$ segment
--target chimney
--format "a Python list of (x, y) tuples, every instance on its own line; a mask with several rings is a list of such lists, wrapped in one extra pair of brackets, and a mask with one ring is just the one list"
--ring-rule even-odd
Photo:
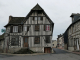
[(79, 14), (78, 12), (77, 14)]
[(11, 14), (9, 17), (9, 21), (8, 24), (12, 18)]

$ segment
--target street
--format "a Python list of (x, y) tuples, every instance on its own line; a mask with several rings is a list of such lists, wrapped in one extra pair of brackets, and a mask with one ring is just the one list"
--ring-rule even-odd
[(56, 48), (54, 48), (54, 49), (56, 53), (51, 54), (37, 55), (31, 55), (19, 56), (5, 55), (0, 54), (0, 60), (80, 60), (80, 56), (78, 55), (67, 52)]
[(60, 54), (69, 53), (69, 52), (59, 49), (55, 48), (52, 49), (54, 50), (56, 54)]

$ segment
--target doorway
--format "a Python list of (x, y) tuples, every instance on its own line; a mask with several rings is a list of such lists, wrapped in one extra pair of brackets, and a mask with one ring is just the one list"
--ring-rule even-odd
[(24, 37), (24, 45), (23, 43), (24, 47), (28, 47), (28, 37)]
[(45, 47), (44, 49), (44, 53), (51, 53), (51, 47)]

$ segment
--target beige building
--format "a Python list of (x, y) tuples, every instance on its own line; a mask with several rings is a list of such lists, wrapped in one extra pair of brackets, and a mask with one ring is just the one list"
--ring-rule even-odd
[(63, 35), (59, 34), (61, 35), (58, 35), (57, 42), (57, 47), (62, 48), (64, 48), (64, 40)]
[(80, 14), (75, 14), (73, 13), (70, 17), (72, 18), (72, 22), (65, 32), (64, 37), (65, 45), (66, 45), (68, 50), (73, 51), (80, 50)]
[(53, 49), (55, 47), (56, 49), (57, 44), (57, 40), (52, 40)]

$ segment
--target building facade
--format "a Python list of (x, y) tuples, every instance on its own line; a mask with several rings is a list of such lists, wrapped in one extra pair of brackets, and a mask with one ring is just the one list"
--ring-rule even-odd
[(52, 40), (53, 48), (56, 48), (57, 44), (57, 40)]
[(5, 25), (6, 29), (5, 36), (5, 45), (4, 52), (14, 52), (20, 50), (22, 48), (26, 48), (27, 47), (33, 51), (36, 52), (51, 53), (52, 49), (52, 43), (51, 39), (52, 41), (52, 36), (54, 24), (50, 18), (49, 18), (45, 12), (39, 5), (38, 3), (35, 7), (33, 7), (26, 17), (17, 17), (9, 16), (9, 21), (7, 25)]
[(0, 34), (0, 51), (2, 54), (4, 47), (4, 32), (1, 36)]
[(62, 48), (64, 48), (64, 39), (63, 34), (61, 35), (62, 34), (58, 35), (57, 42), (57, 47)]
[(65, 32), (64, 37), (65, 45), (66, 45), (68, 50), (73, 51), (80, 50), (80, 14), (71, 13), (73, 14), (70, 16), (72, 18), (72, 22)]

